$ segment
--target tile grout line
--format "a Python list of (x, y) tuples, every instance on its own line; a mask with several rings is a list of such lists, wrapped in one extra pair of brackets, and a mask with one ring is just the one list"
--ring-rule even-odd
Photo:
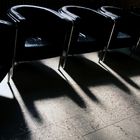
[(94, 133), (98, 131), (108, 127), (111, 126), (116, 126), (114, 125), (122, 121), (126, 120), (135, 116), (136, 116), (140, 115), (140, 111), (139, 113), (134, 114), (128, 117), (113, 123), (105, 126), (96, 130), (90, 132), (82, 136), (86, 136), (92, 133)]

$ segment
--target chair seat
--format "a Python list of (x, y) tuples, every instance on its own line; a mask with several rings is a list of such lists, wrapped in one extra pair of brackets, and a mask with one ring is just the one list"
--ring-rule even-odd
[[(28, 61), (37, 60), (41, 58), (43, 59), (48, 58), (59, 56), (60, 56), (62, 51), (59, 49), (59, 45), (56, 44), (56, 42), (52, 43), (51, 42), (46, 39), (48, 38), (42, 37), (37, 36), (35, 37), (31, 37), (27, 38), (24, 45), (26, 47), (23, 50), (18, 52), (16, 58), (18, 63), (18, 61)], [(33, 58), (34, 55), (34, 60)], [(47, 53), (47, 57), (46, 55)], [(51, 53), (48, 53), (49, 52)]]
[(72, 54), (76, 54), (76, 53), (78, 54), (83, 53), (87, 53), (92, 51), (96, 51), (100, 50), (101, 47), (102, 49), (102, 45), (98, 44), (100, 43), (96, 41), (98, 40), (92, 36), (86, 34), (80, 33), (79, 34), (76, 44), (72, 47), (70, 48), (69, 53)]
[(39, 47), (43, 47), (48, 45), (48, 41), (47, 43), (46, 39), (39, 37), (32, 37), (28, 38), (25, 42), (25, 47), (29, 48), (29, 47), (33, 48), (32, 47), (38, 48)]
[(86, 35), (82, 33), (79, 33), (79, 36), (77, 41), (80, 43), (80, 42), (85, 43), (83, 42), (88, 43), (95, 42), (96, 40), (96, 39), (89, 35)]
[(122, 48), (129, 48), (127, 47), (131, 48), (133, 43), (133, 39), (132, 36), (126, 33), (122, 32), (118, 32), (116, 40), (115, 38), (113, 42), (112, 41), (110, 46), (109, 49), (116, 49), (119, 48), (117, 49)]
[(117, 36), (117, 39), (130, 39), (132, 37), (130, 35), (122, 32), (119, 32)]

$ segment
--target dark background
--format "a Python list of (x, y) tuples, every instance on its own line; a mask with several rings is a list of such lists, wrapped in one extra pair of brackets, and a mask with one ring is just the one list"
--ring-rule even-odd
[(140, 1), (136, 0), (27, 0), (29, 1), (25, 0), (1, 0), (0, 3), (0, 18), (3, 18), (6, 14), (6, 12), (11, 6), (19, 4), (30, 4), (42, 6), (49, 8), (55, 9), (56, 10), (60, 8), (62, 6), (71, 4), (74, 5), (80, 5), (85, 6), (96, 9), (97, 8), (104, 5), (111, 5), (127, 8), (136, 7), (140, 7)]

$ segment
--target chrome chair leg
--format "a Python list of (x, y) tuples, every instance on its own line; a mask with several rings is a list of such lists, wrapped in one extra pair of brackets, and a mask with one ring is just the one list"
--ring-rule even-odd
[(103, 51), (103, 55), (101, 57), (103, 58), (99, 58), (99, 63), (100, 61), (104, 62), (108, 49), (110, 45), (111, 41), (114, 31), (116, 23), (114, 22), (110, 35), (107, 45), (107, 47), (106, 45)]
[[(60, 57), (58, 68), (59, 71), (61, 66), (62, 66), (63, 70), (65, 68), (68, 55), (70, 46), (71, 44), (72, 37), (73, 33), (74, 25), (73, 25), (70, 31), (70, 34), (68, 38), (69, 38), (68, 41), (67, 48), (64, 48), (63, 51), (62, 55)], [(67, 38), (67, 37), (66, 36), (66, 38)]]

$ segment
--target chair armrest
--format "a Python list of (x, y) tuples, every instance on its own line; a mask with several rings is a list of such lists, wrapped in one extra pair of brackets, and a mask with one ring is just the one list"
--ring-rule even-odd
[(123, 9), (118, 7), (110, 6), (103, 6), (99, 9), (97, 10), (103, 14), (105, 14), (105, 15), (110, 17), (111, 18), (116, 21), (120, 19), (122, 15), (123, 11)]
[(17, 12), (17, 9), (21, 7), (22, 6), (16, 6), (12, 7), (12, 8), (8, 10), (7, 15), (11, 18), (16, 22), (22, 22), (20, 21), (25, 20), (25, 17), (20, 14), (21, 13)]
[(59, 13), (63, 16), (70, 18), (72, 18), (74, 20), (78, 19), (83, 18), (87, 20), (90, 20), (91, 21), (90, 17), (91, 18), (97, 18), (102, 19), (100, 18), (105, 18), (109, 19), (110, 17), (104, 14), (102, 14), (102, 13), (92, 9), (86, 7), (71, 5), (67, 6), (63, 6), (60, 10), (59, 8)]
[(58, 10), (58, 11), (61, 15), (69, 19), (72, 19), (74, 21), (75, 19), (75, 21), (80, 18), (80, 17), (68, 11), (69, 6), (65, 6)]
[[(62, 13), (60, 14), (66, 17), (72, 18), (74, 23), (77, 23), (77, 28), (80, 28), (81, 32), (83, 29), (83, 31), (87, 31), (91, 33), (92, 35), (93, 30), (99, 32), (100, 29), (101, 28), (109, 23), (110, 26), (110, 23), (113, 24), (113, 20), (110, 17), (103, 14), (95, 10), (85, 7), (72, 5), (67, 5), (69, 6), (65, 6), (58, 10), (60, 11), (58, 12)], [(99, 27), (100, 25), (100, 28)]]
[(43, 27), (47, 26), (46, 27), (50, 25), (52, 28), (53, 24), (54, 26), (60, 23), (65, 22), (72, 22), (72, 19), (65, 18), (56, 11), (51, 9), (38, 6), (32, 5), (18, 5), (11, 7), (8, 11), (8, 16), (17, 23), (18, 23), (18, 27), (23, 25), (26, 26), (26, 25), (31, 27), (32, 28), (39, 26), (42, 27), (43, 25)]

